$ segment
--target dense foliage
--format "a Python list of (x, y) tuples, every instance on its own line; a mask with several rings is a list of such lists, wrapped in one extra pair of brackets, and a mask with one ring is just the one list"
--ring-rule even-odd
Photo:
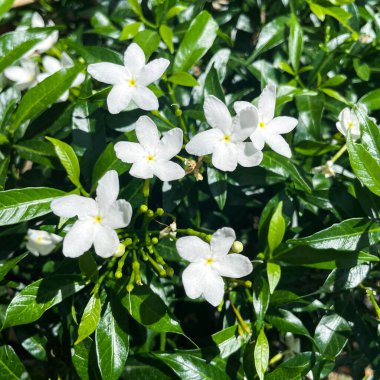
[[(380, 132), (377, 122), (380, 108), (379, 65), (380, 7), (377, 0), (217, 0), (213, 1), (163, 0), (43, 0), (19, 7), (20, 1), (0, 1), (0, 314), (1, 320), (0, 379), (221, 379), (324, 379), (331, 371), (348, 373), (353, 379), (380, 378), (379, 301), (380, 183)], [(269, 113), (276, 97), (275, 118)], [(155, 124), (163, 137), (159, 143)]]

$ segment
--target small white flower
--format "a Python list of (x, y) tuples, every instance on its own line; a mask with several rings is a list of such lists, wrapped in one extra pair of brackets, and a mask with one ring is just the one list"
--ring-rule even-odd
[(183, 168), (170, 160), (179, 153), (182, 147), (183, 139), (183, 133), (181, 129), (175, 128), (164, 133), (160, 140), (160, 135), (156, 125), (148, 116), (142, 116), (137, 120), (135, 130), (139, 143), (129, 142), (120, 142), (116, 143), (114, 148), (117, 156), (121, 161), (132, 164), (129, 174), (137, 178), (147, 179), (151, 178), (155, 175), (162, 181), (170, 181), (177, 180), (185, 176), (185, 172)]
[(248, 258), (240, 254), (228, 254), (236, 238), (234, 230), (226, 227), (218, 230), (213, 234), (210, 245), (199, 238), (194, 236), (190, 236), (179, 238), (176, 243), (176, 247), (180, 256), (190, 262), (189, 266), (185, 269), (182, 275), (182, 279), (186, 294), (190, 298), (195, 299), (203, 295), (206, 300), (214, 306), (218, 306), (223, 299), (224, 289), (224, 283), (222, 276), (226, 277), (237, 278), (243, 277), (251, 273), (253, 269), (252, 265)]
[(347, 135), (348, 130), (352, 131), (351, 132), (351, 136), (353, 140), (356, 140), (360, 138), (360, 134), (359, 121), (354, 111), (350, 110), (350, 108), (346, 107), (340, 112), (339, 117), (338, 115), (339, 120), (336, 124), (337, 129), (346, 137)]
[(337, 166), (330, 160), (328, 160), (325, 165), (320, 166), (312, 168), (311, 173), (312, 171), (312, 174), (322, 173), (325, 177), (325, 178), (329, 178), (335, 176), (336, 172), (336, 168)]
[(25, 89), (31, 88), (37, 84), (37, 77), (39, 73), (39, 69), (37, 63), (30, 59), (20, 59), (20, 66), (10, 66), (5, 69), (4, 72), (5, 77), (14, 82), (16, 87), (21, 91)]
[(54, 250), (58, 243), (59, 243), (64, 239), (56, 234), (51, 233), (41, 230), (28, 229), (27, 236), (27, 240), (26, 247), (33, 255), (37, 256), (42, 255), (40, 256), (45, 256), (49, 254)]
[[(276, 86), (273, 84), (269, 84), (264, 89), (259, 97), (258, 106), (258, 128), (254, 131), (250, 137), (255, 147), (261, 150), (264, 148), (265, 143), (269, 145), (270, 148), (279, 154), (284, 156), (290, 158), (292, 154), (289, 145), (281, 135), (282, 134), (292, 131), (298, 124), (298, 120), (292, 117), (282, 116), (278, 117), (274, 117), (275, 113), (276, 95)], [(243, 101), (235, 103), (235, 108), (238, 110), (247, 108), (256, 109), (251, 103)]]
[(147, 86), (160, 78), (171, 62), (163, 58), (156, 59), (146, 64), (145, 61), (145, 55), (143, 51), (136, 43), (132, 43), (125, 52), (124, 57), (124, 66), (107, 62), (92, 64), (88, 65), (88, 71), (91, 76), (99, 81), (113, 86), (107, 98), (107, 104), (110, 113), (116, 114), (126, 109), (131, 100), (141, 109), (149, 111), (158, 109), (159, 105), (157, 97)]
[(364, 44), (370, 44), (375, 40), (376, 36), (376, 34), (373, 29), (372, 24), (371, 22), (367, 22), (360, 30), (360, 35), (359, 40)]
[(186, 146), (187, 152), (194, 155), (201, 156), (212, 154), (212, 162), (215, 167), (224, 171), (234, 171), (238, 164), (245, 167), (250, 167), (258, 165), (262, 159), (262, 152), (256, 149), (251, 142), (244, 142), (254, 131), (257, 127), (258, 116), (255, 108), (246, 108), (239, 110), (237, 116), (232, 118), (225, 104), (217, 98), (213, 96), (207, 96), (204, 105), (204, 112), (208, 123), (212, 129), (201, 132), (193, 137)]
[[(72, 59), (64, 52), (61, 57), (61, 60), (59, 60), (50, 56), (44, 56), (42, 60), (42, 64), (45, 70), (45, 72), (38, 75), (37, 78), (38, 82), (41, 82), (48, 77), (61, 70), (67, 68), (73, 67), (74, 63)], [(80, 72), (73, 82), (71, 87), (76, 87), (83, 83), (85, 79), (85, 75)], [(59, 99), (59, 101), (67, 101), (69, 94), (68, 89)]]
[(116, 170), (109, 171), (99, 180), (97, 190), (97, 196), (95, 200), (77, 195), (70, 195), (62, 197), (52, 201), (51, 206), (52, 211), (58, 216), (66, 218), (71, 218), (78, 215), (78, 219), (64, 238), (63, 247), (63, 254), (68, 257), (77, 257), (83, 254), (87, 251), (94, 245), (96, 254), (104, 258), (110, 257), (116, 252), (120, 242), (117, 234), (114, 230), (127, 227), (130, 222), (132, 214), (132, 208), (129, 202), (121, 199), (117, 200), (119, 192), (119, 180)]

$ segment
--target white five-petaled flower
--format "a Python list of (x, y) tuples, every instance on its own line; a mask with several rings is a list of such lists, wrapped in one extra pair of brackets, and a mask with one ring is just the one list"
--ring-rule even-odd
[[(38, 83), (57, 72), (65, 68), (69, 68), (74, 66), (73, 60), (64, 52), (61, 57), (61, 60), (59, 60), (50, 56), (44, 56), (42, 60), (42, 64), (45, 70), (45, 72), (38, 75), (37, 77)], [(71, 87), (76, 87), (83, 83), (85, 79), (85, 75), (83, 73), (79, 73), (72, 83)], [(69, 94), (68, 89), (59, 99), (59, 101), (67, 101)]]
[(5, 77), (14, 82), (16, 87), (21, 91), (25, 89), (31, 88), (37, 84), (37, 77), (39, 73), (39, 69), (37, 63), (31, 59), (20, 59), (20, 66), (10, 66), (5, 69), (4, 72)]
[(360, 134), (359, 121), (354, 111), (353, 112), (350, 108), (346, 107), (340, 113), (338, 117), (339, 121), (336, 124), (337, 129), (346, 137), (349, 130), (351, 131), (351, 136), (353, 140), (356, 140), (360, 138)]
[(244, 142), (254, 131), (257, 127), (258, 118), (256, 109), (241, 109), (234, 118), (232, 118), (225, 104), (217, 98), (213, 96), (207, 96), (204, 105), (204, 111), (207, 122), (213, 128), (208, 130), (201, 132), (193, 137), (186, 146), (187, 152), (198, 156), (212, 154), (212, 162), (215, 167), (224, 171), (231, 171), (235, 170), (238, 164), (245, 167), (250, 167), (258, 165), (262, 159), (262, 152), (254, 147), (251, 142)]
[(248, 258), (240, 254), (228, 254), (236, 238), (234, 230), (226, 227), (218, 230), (213, 234), (210, 244), (206, 243), (198, 237), (190, 236), (179, 238), (176, 243), (176, 247), (180, 256), (190, 262), (189, 266), (185, 269), (182, 275), (182, 279), (186, 294), (190, 298), (195, 299), (203, 295), (206, 300), (214, 306), (218, 306), (223, 299), (224, 291), (224, 283), (222, 276), (226, 277), (237, 278), (243, 277), (251, 273), (253, 268), (251, 263)]
[(51, 233), (41, 230), (28, 229), (27, 234), (27, 240), (26, 247), (33, 255), (37, 256), (42, 255), (40, 256), (45, 256), (49, 254), (54, 250), (58, 243), (59, 243), (64, 239), (56, 234)]
[(137, 178), (147, 179), (156, 176), (163, 181), (170, 181), (177, 180), (185, 176), (185, 171), (180, 165), (170, 160), (179, 153), (182, 147), (183, 139), (183, 133), (181, 129), (175, 128), (164, 133), (160, 140), (160, 135), (156, 125), (148, 116), (142, 116), (137, 120), (135, 130), (139, 143), (129, 142), (120, 142), (116, 143), (114, 148), (117, 156), (121, 161), (132, 164), (129, 174)]
[[(298, 120), (292, 117), (282, 116), (278, 117), (274, 117), (275, 113), (276, 95), (276, 86), (273, 84), (269, 84), (264, 89), (259, 97), (258, 106), (258, 126), (250, 137), (255, 147), (261, 150), (264, 148), (265, 142), (273, 150), (279, 154), (284, 156), (290, 158), (292, 154), (289, 145), (281, 135), (291, 131), (298, 125)], [(257, 110), (250, 102), (240, 101), (235, 103), (236, 110), (246, 109)]]
[(106, 62), (91, 64), (88, 67), (88, 71), (91, 76), (99, 81), (113, 86), (107, 98), (107, 104), (110, 113), (116, 114), (126, 109), (131, 100), (141, 109), (149, 111), (158, 109), (159, 105), (157, 97), (147, 86), (160, 78), (171, 62), (163, 58), (156, 59), (146, 64), (144, 51), (135, 43), (132, 43), (127, 49), (124, 54), (124, 66), (112, 63)]
[(119, 239), (115, 229), (127, 227), (130, 222), (132, 214), (132, 208), (129, 202), (121, 199), (117, 200), (119, 192), (119, 179), (116, 171), (112, 170), (106, 173), (98, 182), (98, 186), (96, 191), (97, 195), (96, 199), (88, 198), (77, 195), (70, 195), (59, 198), (52, 201), (51, 206), (52, 211), (58, 216), (66, 218), (78, 217), (78, 219), (64, 238), (63, 245), (63, 254), (68, 257), (77, 257), (83, 254), (87, 251), (94, 245), (96, 254), (104, 258), (111, 257), (117, 250), (119, 243)]

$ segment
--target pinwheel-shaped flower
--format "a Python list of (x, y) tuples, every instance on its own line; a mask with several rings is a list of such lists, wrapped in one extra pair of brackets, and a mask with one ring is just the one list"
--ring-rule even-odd
[(225, 104), (217, 98), (213, 96), (207, 96), (204, 105), (204, 111), (206, 119), (212, 129), (201, 132), (193, 137), (186, 146), (187, 152), (197, 156), (202, 156), (212, 154), (212, 162), (215, 167), (223, 171), (234, 171), (238, 164), (245, 167), (250, 167), (258, 165), (262, 159), (262, 152), (254, 147), (251, 142), (243, 142), (256, 130), (258, 117), (255, 109), (247, 109), (242, 108), (236, 117), (232, 118)]
[(62, 237), (58, 236), (58, 235), (41, 230), (28, 229), (27, 236), (27, 240), (26, 247), (33, 255), (37, 256), (42, 255), (40, 256), (45, 256), (49, 254), (54, 250), (58, 243), (62, 242)]
[[(281, 135), (291, 131), (298, 125), (298, 120), (292, 117), (282, 116), (278, 117), (274, 117), (276, 100), (276, 88), (274, 84), (270, 84), (264, 88), (258, 102), (258, 126), (250, 137), (255, 147), (261, 150), (264, 148), (265, 143), (269, 145), (270, 148), (279, 154), (284, 156), (290, 158), (292, 154), (289, 145)], [(256, 108), (249, 102), (242, 101), (240, 102), (236, 102), (235, 105), (237, 110), (247, 109), (256, 110)]]
[(182, 147), (183, 139), (182, 129), (176, 128), (164, 133), (160, 140), (160, 135), (156, 125), (148, 116), (142, 116), (137, 120), (135, 130), (139, 143), (129, 142), (119, 142), (115, 144), (115, 149), (116, 155), (121, 161), (133, 164), (129, 173), (135, 177), (145, 179), (152, 178), (155, 174), (161, 181), (170, 181), (177, 180), (185, 176), (185, 172), (183, 168), (170, 160), (179, 153)]
[(98, 81), (109, 84), (113, 86), (107, 98), (107, 104), (110, 113), (116, 114), (124, 110), (129, 104), (131, 100), (140, 108), (144, 110), (157, 110), (159, 106), (158, 100), (156, 96), (147, 86), (161, 77), (171, 62), (163, 58), (156, 59), (145, 65), (145, 55), (142, 49), (136, 43), (132, 43), (127, 49), (124, 55), (124, 66), (112, 63), (105, 62), (88, 65), (88, 70), (89, 74)]
[(16, 87), (21, 91), (25, 89), (31, 88), (37, 84), (37, 77), (39, 73), (39, 69), (37, 63), (31, 59), (20, 59), (20, 66), (10, 66), (4, 70), (5, 77), (14, 82)]
[(66, 218), (78, 217), (78, 219), (64, 238), (63, 247), (63, 254), (68, 257), (77, 257), (83, 254), (87, 251), (94, 245), (96, 254), (104, 258), (112, 256), (116, 251), (120, 242), (117, 233), (113, 230), (121, 228), (125, 228), (130, 222), (132, 214), (132, 208), (129, 202), (122, 200), (117, 200), (119, 192), (119, 179), (116, 171), (110, 170), (98, 181), (97, 194), (96, 200), (76, 195), (70, 195), (62, 197), (52, 201), (51, 206), (52, 211), (58, 216)]
[(346, 107), (340, 112), (339, 116), (339, 120), (336, 124), (337, 129), (346, 137), (349, 130), (350, 130), (352, 139), (356, 140), (360, 138), (360, 134), (359, 121), (355, 113), (350, 108)]
[(194, 236), (190, 236), (179, 238), (176, 243), (176, 247), (180, 256), (190, 262), (189, 266), (185, 269), (182, 275), (182, 279), (186, 294), (190, 298), (195, 299), (202, 296), (213, 306), (218, 306), (223, 299), (224, 291), (224, 282), (222, 277), (240, 278), (245, 276), (252, 272), (253, 267), (248, 258), (240, 254), (228, 254), (236, 238), (234, 230), (226, 227), (218, 230), (213, 234), (210, 245), (199, 238)]

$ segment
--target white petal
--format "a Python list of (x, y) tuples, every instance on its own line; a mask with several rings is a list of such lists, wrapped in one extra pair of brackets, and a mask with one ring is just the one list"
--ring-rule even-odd
[(51, 204), (51, 208), (54, 214), (61, 217), (70, 218), (76, 216), (87, 216), (96, 215), (98, 211), (97, 205), (94, 199), (88, 198), (73, 194), (52, 200)]
[(223, 143), (223, 142), (216, 145), (212, 155), (212, 162), (215, 167), (223, 171), (234, 171), (237, 166), (237, 146), (233, 143)]
[(99, 205), (100, 209), (104, 210), (108, 208), (112, 204), (116, 201), (119, 194), (119, 182), (118, 173), (114, 170), (108, 170), (102, 177), (98, 182), (98, 185), (96, 191), (97, 195), (96, 197), (96, 201)]
[(170, 62), (169, 60), (163, 58), (159, 58), (152, 61), (143, 67), (139, 74), (138, 81), (138, 83), (144, 86), (147, 86), (161, 77), (167, 68), (169, 66)]
[(63, 246), (63, 254), (67, 257), (74, 258), (80, 256), (90, 249), (93, 243), (94, 239), (94, 228), (95, 224), (91, 221), (87, 220), (77, 220), (64, 239)]
[(218, 229), (212, 236), (210, 244), (212, 253), (214, 258), (220, 258), (227, 255), (232, 245), (236, 239), (236, 235), (234, 230), (232, 228), (224, 227), (225, 228)]
[(204, 111), (206, 119), (209, 125), (214, 128), (218, 128), (226, 134), (230, 134), (232, 129), (232, 119), (227, 107), (223, 102), (214, 96), (211, 95), (206, 97), (204, 104)]
[(253, 144), (257, 149), (261, 150), (264, 148), (265, 142), (265, 141), (261, 128), (257, 128), (250, 137), (251, 140)]
[(209, 270), (205, 275), (205, 279), (204, 290), (203, 295), (207, 302), (216, 307), (222, 302), (224, 294), (224, 282), (221, 276), (214, 270)]
[(90, 64), (87, 69), (88, 73), (95, 79), (100, 82), (113, 85), (122, 83), (123, 81), (127, 81), (130, 77), (128, 72), (122, 65), (118, 65), (113, 63), (105, 62)]
[(258, 113), (255, 107), (251, 106), (241, 110), (235, 118), (233, 124), (233, 134), (235, 141), (245, 141), (256, 129), (258, 125)]
[(198, 156), (202, 156), (210, 154), (214, 151), (216, 145), (223, 137), (223, 132), (218, 129), (209, 129), (211, 130), (204, 131), (199, 133), (193, 137), (191, 139), (186, 145), (185, 148), (188, 153)]
[(261, 118), (263, 122), (267, 123), (273, 119), (275, 111), (276, 97), (276, 87), (274, 84), (270, 84), (265, 87), (260, 96), (258, 104), (258, 110)]
[(10, 66), (4, 70), (4, 75), (10, 80), (19, 83), (26, 83), (31, 82), (34, 78), (32, 74), (28, 71), (23, 68), (14, 66)]
[(129, 225), (132, 215), (132, 207), (130, 203), (123, 199), (120, 199), (113, 203), (106, 211), (103, 216), (104, 218), (104, 224), (108, 226), (113, 229), (125, 228)]
[(41, 83), (39, 82), (41, 82), (50, 76), (50, 74), (46, 73), (40, 73), (42, 74), (38, 74), (37, 77), (37, 82)]
[(237, 159), (239, 164), (244, 167), (251, 167), (259, 165), (261, 163), (263, 156), (261, 150), (256, 149), (252, 142), (240, 142), (242, 143), (238, 143), (237, 152)]
[(132, 163), (137, 162), (141, 160), (146, 156), (146, 152), (145, 151), (139, 143), (129, 142), (121, 141), (123, 142), (120, 142), (116, 143), (114, 147), (116, 155), (120, 160), (126, 163)]
[(45, 52), (47, 51), (54, 46), (54, 45), (58, 40), (59, 35), (58, 31), (54, 31), (47, 37), (42, 41), (36, 44), (31, 51), (34, 52), (40, 53), (40, 54)]
[(154, 175), (155, 175), (162, 181), (170, 181), (177, 180), (184, 177), (186, 174), (183, 168), (179, 165), (178, 164), (171, 161), (165, 161), (161, 160), (163, 161), (159, 161), (152, 163), (152, 167)]
[(144, 179), (153, 178), (153, 170), (146, 160), (142, 160), (144, 161), (134, 162), (129, 172), (130, 175), (135, 177), (138, 178)]
[(233, 106), (236, 114), (237, 114), (241, 111), (246, 108), (255, 107), (252, 105), (253, 104), (246, 101), (236, 101)]
[(69, 68), (74, 66), (74, 63), (70, 56), (65, 52), (63, 52), (61, 56), (61, 64), (63, 68)]
[(287, 133), (291, 131), (297, 126), (298, 122), (296, 118), (284, 116), (280, 116), (275, 118), (267, 124), (265, 128), (267, 128), (274, 131), (274, 132), (278, 134), (282, 134)]
[(156, 147), (158, 146), (160, 139), (159, 131), (155, 123), (147, 116), (142, 116), (137, 120), (135, 129), (136, 135), (139, 142), (144, 149), (152, 154), (155, 153)]
[(32, 16), (31, 22), (31, 26), (34, 28), (41, 27), (45, 27), (45, 23), (43, 19), (39, 13), (35, 12), (34, 12)]
[(111, 114), (117, 114), (126, 109), (128, 106), (132, 98), (132, 92), (130, 88), (126, 85), (114, 85), (107, 97), (107, 103), (108, 109)]
[(200, 261), (202, 262), (211, 255), (210, 245), (198, 237), (194, 236), (187, 236), (179, 238), (176, 242), (176, 248), (180, 256), (184, 259), (191, 262), (196, 262)]
[(213, 268), (218, 271), (218, 273), (222, 276), (234, 278), (238, 278), (246, 276), (252, 272), (253, 268), (252, 264), (248, 258), (240, 254), (229, 254), (213, 264)]
[(273, 151), (277, 152), (277, 153), (286, 157), (289, 158), (292, 156), (291, 150), (288, 143), (286, 141), (282, 136), (274, 133), (269, 132), (271, 131), (266, 130), (264, 134), (265, 141)]
[(79, 86), (84, 82), (85, 78), (85, 74), (81, 73), (79, 73), (77, 77), (74, 80), (71, 86), (72, 87), (77, 87)]
[(161, 159), (169, 160), (175, 156), (181, 151), (183, 142), (183, 131), (179, 128), (175, 128), (164, 133), (162, 138), (158, 145), (157, 150), (157, 157)]
[(45, 71), (51, 75), (52, 74), (61, 70), (62, 68), (61, 62), (57, 59), (50, 56), (44, 56), (42, 60), (43, 68), (44, 66)]
[(132, 43), (127, 49), (124, 54), (124, 64), (126, 68), (130, 71), (133, 77), (136, 77), (139, 73), (141, 69), (145, 66), (145, 55), (143, 51), (140, 47), (140, 46), (135, 43)]
[(337, 123), (336, 121), (336, 126), (339, 132), (344, 136), (346, 136), (347, 132), (346, 128), (344, 127), (344, 123), (343, 125), (339, 120)]
[(94, 246), (96, 254), (101, 257), (106, 258), (111, 257), (116, 250), (120, 242), (116, 232), (109, 227), (105, 226), (98, 226), (96, 229), (94, 239)]
[(69, 92), (68, 90), (66, 91), (62, 94), (58, 100), (58, 102), (63, 102), (67, 100), (69, 96)]
[(151, 90), (146, 87), (138, 86), (132, 94), (132, 98), (135, 103), (140, 109), (148, 111), (154, 110), (158, 110), (159, 106), (158, 100), (156, 96)]
[(182, 276), (182, 280), (183, 284), (186, 294), (189, 298), (194, 299), (199, 298), (203, 293), (205, 287), (204, 280), (204, 274), (205, 268), (204, 264), (196, 263), (192, 263), (183, 271)]

